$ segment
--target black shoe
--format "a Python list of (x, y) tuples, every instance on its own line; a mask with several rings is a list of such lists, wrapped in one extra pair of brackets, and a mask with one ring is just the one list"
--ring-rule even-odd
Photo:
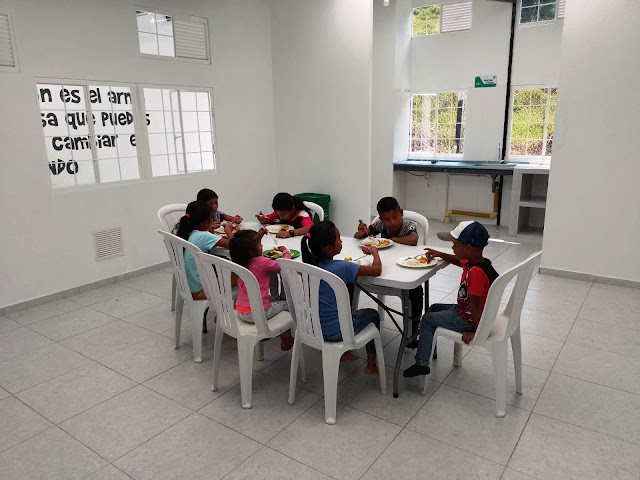
[(414, 364), (403, 372), (403, 376), (407, 378), (424, 375), (428, 375), (430, 372), (430, 367), (428, 366), (420, 366), (416, 364)]
[(414, 349), (418, 347), (418, 341), (417, 339), (411, 341), (406, 344), (406, 348)]

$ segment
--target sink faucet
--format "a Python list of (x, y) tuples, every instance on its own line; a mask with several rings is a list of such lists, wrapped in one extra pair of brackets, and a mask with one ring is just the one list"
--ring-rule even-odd
[(503, 164), (506, 163), (506, 159), (501, 158), (501, 152), (502, 154), (501, 148), (501, 144), (499, 141), (497, 148), (498, 158), (498, 162), (499, 164)]

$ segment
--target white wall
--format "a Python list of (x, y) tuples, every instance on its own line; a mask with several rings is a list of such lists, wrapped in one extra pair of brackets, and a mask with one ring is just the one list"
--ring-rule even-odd
[[(410, 78), (409, 89), (413, 92), (431, 92), (445, 90), (466, 89), (467, 100), (464, 160), (475, 161), (498, 161), (498, 143), (502, 144), (511, 12), (511, 3), (483, 0), (473, 0), (472, 30), (413, 38), (410, 49)], [(517, 26), (515, 35), (512, 85), (557, 85), (560, 62), (560, 48), (563, 21), (559, 20), (539, 25)], [(406, 196), (406, 208), (418, 211), (431, 218), (442, 218), (446, 210), (446, 174), (432, 174), (429, 180), (402, 172), (394, 173), (397, 185), (405, 185), (405, 192), (400, 186), (395, 193)], [(449, 209), (470, 210), (489, 213), (493, 208), (493, 194), (491, 190), (491, 179), (486, 177), (452, 176), (450, 180)], [(498, 74), (498, 87), (474, 89), (474, 76)], [(511, 178), (506, 176), (503, 192), (502, 225), (508, 225)], [(396, 144), (400, 144), (398, 137), (408, 137), (408, 121), (404, 126), (395, 128)], [(414, 1), (412, 5), (397, 5), (400, 11), (423, 5), (424, 1)], [(543, 217), (535, 213), (531, 220), (532, 225), (542, 226)], [(444, 4), (457, 0), (443, 0)], [(488, 224), (496, 221), (482, 220)], [(394, 160), (399, 157), (397, 151)]]
[(559, 86), (554, 152), (550, 176), (548, 210), (545, 227), (543, 266), (552, 268), (630, 280), (640, 282), (640, 261), (638, 254), (640, 231), (640, 190), (637, 185), (640, 172), (636, 144), (640, 107), (640, 92), (637, 86), (640, 68), (637, 61), (640, 43), (640, 3), (626, 0), (595, 0), (588, 2), (568, 0), (562, 44), (562, 69)]
[[(19, 73), (0, 73), (0, 158), (3, 168), (0, 178), (0, 223), (3, 227), (0, 276), (0, 308), (34, 298), (165, 261), (166, 253), (157, 233), (156, 209), (165, 204), (191, 201), (201, 187), (212, 187), (220, 194), (222, 208), (248, 216), (270, 204), (275, 182), (275, 158), (269, 10), (263, 0), (181, 0), (146, 0), (144, 6), (209, 18), (212, 65), (139, 58), (134, 1), (66, 0), (0, 0), (0, 7), (11, 10), (21, 68)], [(35, 87), (34, 77), (46, 77), (213, 87), (219, 172), (124, 185), (103, 185), (79, 191), (52, 192)], [(123, 227), (125, 257), (95, 263), (91, 232), (118, 225)], [(250, 178), (260, 178), (250, 189), (244, 188)]]
[(307, 191), (331, 194), (331, 218), (346, 234), (355, 231), (357, 219), (368, 216), (371, 193), (371, 98), (372, 0), (274, 0), (270, 2), (272, 39), (276, 145), (279, 189), (295, 193)]

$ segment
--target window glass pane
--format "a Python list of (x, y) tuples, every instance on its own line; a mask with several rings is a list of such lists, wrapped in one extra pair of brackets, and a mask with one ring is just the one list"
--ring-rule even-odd
[(527, 144), (527, 155), (534, 156), (542, 156), (542, 147), (543, 141), (541, 140), (529, 140)]
[(200, 138), (200, 150), (203, 152), (210, 152), (213, 150), (213, 146), (212, 137), (210, 132), (202, 132), (199, 134)]
[(118, 158), (117, 145), (117, 137), (114, 135), (103, 134), (105, 135), (95, 135), (96, 142), (95, 140), (96, 145), (97, 155), (99, 159), (103, 159)]
[(518, 89), (515, 91), (514, 100), (514, 105), (518, 106), (521, 105), (530, 105), (531, 97), (531, 91), (526, 89)]
[(215, 162), (213, 152), (203, 152), (202, 155), (202, 162), (203, 170), (213, 170), (215, 167)]
[(107, 99), (113, 110), (119, 111), (120, 110), (132, 110), (132, 102), (131, 91), (129, 87), (111, 86), (107, 94)]
[(546, 105), (541, 105), (537, 106), (533, 106), (529, 108), (529, 122), (538, 122), (543, 123), (545, 118), (546, 110)]
[(441, 5), (432, 5), (426, 8), (426, 30), (427, 34), (436, 34), (440, 33), (440, 21)]
[(198, 120), (198, 127), (200, 131), (211, 131), (211, 122), (210, 113), (208, 112), (198, 112), (197, 116)]
[(145, 88), (144, 91), (145, 107), (147, 111), (161, 111), (163, 108), (161, 90), (157, 89)]
[(82, 185), (92, 184), (96, 183), (93, 161), (76, 161), (77, 169), (75, 176), (77, 184)]
[(552, 139), (548, 139), (546, 142), (546, 150), (545, 154), (546, 156), (550, 156), (552, 152), (552, 145), (553, 141)]
[(556, 4), (551, 4), (549, 5), (544, 5), (540, 7), (539, 14), (539, 21), (545, 21), (554, 20), (556, 17)]
[(149, 12), (137, 11), (137, 19), (138, 31), (141, 32), (156, 33), (156, 27), (155, 14)]
[(523, 7), (532, 6), (536, 6), (539, 4), (540, 0), (522, 0), (522, 5)]
[(524, 8), (524, 6), (521, 10), (521, 18), (520, 23), (528, 23), (535, 22), (537, 21), (538, 11), (538, 7), (532, 7)]
[(152, 173), (154, 177), (161, 176), (165, 176), (170, 174), (169, 167), (169, 160), (167, 155), (151, 155), (151, 161)]
[(185, 144), (185, 148), (187, 153), (200, 152), (199, 133), (196, 132), (192, 133), (185, 133), (184, 136)]
[(511, 141), (510, 154), (511, 155), (526, 155), (526, 140), (522, 139), (514, 139)]
[(202, 171), (201, 157), (200, 153), (187, 153), (186, 155), (187, 171), (189, 172), (198, 171)]
[[(149, 133), (164, 133), (167, 129), (165, 122), (165, 115), (167, 116), (170, 121), (172, 115), (169, 113), (165, 114), (165, 113), (161, 111), (160, 112), (154, 111), (147, 111), (147, 119), (148, 123), (147, 128)], [(168, 130), (171, 131), (171, 129)]]
[[(135, 135), (119, 135), (117, 140), (118, 144), (117, 147), (118, 151), (118, 155), (120, 158), (125, 157), (133, 157), (137, 156), (137, 150), (136, 146), (132, 143), (135, 143)], [(132, 137), (134, 137), (132, 142)]]
[(139, 178), (139, 172), (138, 161), (137, 157), (122, 158), (122, 156), (119, 160), (121, 176), (122, 180), (131, 180)]
[(426, 7), (422, 7), (418, 8), (413, 8), (412, 36), (419, 36), (426, 35)]
[(530, 123), (529, 126), (528, 131), (529, 139), (543, 139), (544, 133), (544, 124), (542, 123)]
[(194, 112), (197, 110), (196, 93), (188, 91), (181, 91), (180, 94), (181, 107), (183, 112)]
[(68, 127), (65, 121), (65, 115), (64, 111), (52, 110), (41, 110), (41, 122), (45, 136), (64, 136), (68, 135)]
[(173, 37), (158, 35), (158, 53), (159, 55), (175, 57), (174, 41)]
[(198, 116), (196, 112), (183, 112), (182, 119), (182, 124), (184, 132), (198, 132)]
[(62, 100), (62, 95), (61, 95), (63, 87), (61, 85), (43, 84), (38, 84), (37, 89), (40, 107), (41, 109), (54, 110), (65, 110), (65, 104)]
[(59, 188), (74, 187), (76, 186), (75, 175), (73, 174), (69, 174), (64, 168), (61, 173), (57, 174), (50, 174), (53, 189)]
[(120, 181), (120, 173), (118, 161), (116, 158), (112, 159), (98, 160), (98, 165), (100, 176), (101, 183), (107, 183), (111, 182)]
[(169, 160), (170, 174), (178, 174), (185, 173), (184, 166), (184, 159), (182, 155), (169, 155)]
[(173, 30), (172, 17), (167, 15), (160, 14), (156, 14), (156, 24), (157, 34), (162, 35), (173, 36)]
[(175, 154), (176, 152), (176, 146), (178, 145), (182, 146), (182, 139), (181, 137), (177, 137), (172, 133), (166, 135), (167, 149), (168, 153), (171, 154)]
[(201, 112), (206, 112), (210, 111), (210, 107), (209, 96), (208, 92), (196, 92), (197, 106), (197, 110)]
[(149, 142), (149, 150), (151, 155), (158, 155), (167, 154), (167, 142), (164, 134), (148, 134)]
[(140, 53), (147, 54), (158, 55), (158, 47), (157, 36), (153, 34), (143, 33), (138, 32), (139, 40)]
[(530, 90), (531, 94), (531, 105), (541, 105), (546, 106), (547, 103), (548, 89), (544, 88), (534, 89)]

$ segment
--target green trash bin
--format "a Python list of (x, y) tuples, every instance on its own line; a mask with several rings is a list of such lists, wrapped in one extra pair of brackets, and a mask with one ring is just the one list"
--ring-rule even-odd
[(300, 198), (304, 201), (312, 202), (318, 204), (323, 208), (324, 212), (324, 219), (319, 219), (317, 214), (313, 216), (314, 223), (317, 223), (322, 220), (330, 220), (329, 208), (330, 200), (330, 195), (326, 194), (314, 193), (300, 193), (295, 195)]

